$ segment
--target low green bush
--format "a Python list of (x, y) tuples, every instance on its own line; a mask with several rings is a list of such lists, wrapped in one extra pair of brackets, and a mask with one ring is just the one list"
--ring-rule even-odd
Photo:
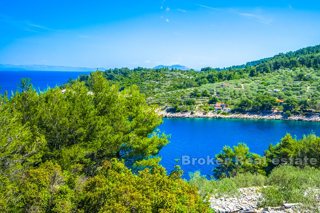
[(199, 191), (200, 196), (203, 198), (207, 198), (208, 195), (213, 194), (214, 190), (214, 185), (213, 181), (208, 180), (204, 175), (203, 177), (199, 171), (190, 174), (190, 178), (189, 182), (192, 186), (196, 187)]
[(201, 176), (200, 172), (197, 172), (190, 174), (190, 179), (189, 183), (199, 189), (200, 196), (206, 199), (210, 198), (208, 196), (214, 195), (215, 196), (233, 196), (238, 195), (238, 189), (237, 185), (233, 179), (227, 178), (219, 180), (208, 180), (205, 176)]
[(240, 174), (231, 179), (233, 180), (234, 184), (235, 183), (238, 188), (255, 187), (260, 187), (265, 185), (267, 178), (266, 176), (259, 174), (243, 173), (245, 174)]
[(275, 168), (270, 175), (267, 180), (267, 187), (262, 190), (263, 199), (262, 206), (278, 206), (284, 203), (301, 203), (307, 206), (313, 206), (317, 203), (316, 196), (316, 192), (320, 187), (320, 170), (318, 169), (307, 167), (303, 169), (291, 166), (280, 166), (282, 167)]
[(260, 205), (266, 207), (276, 207), (282, 205), (284, 200), (283, 194), (278, 187), (271, 186), (262, 189), (263, 199)]
[(215, 181), (214, 182), (214, 194), (217, 196), (235, 196), (239, 195), (239, 193), (237, 185), (233, 179), (229, 178), (226, 178), (221, 180)]

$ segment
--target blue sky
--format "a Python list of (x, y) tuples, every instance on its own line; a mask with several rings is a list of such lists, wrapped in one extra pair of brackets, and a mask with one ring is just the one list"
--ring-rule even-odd
[(130, 1), (119, 0), (115, 1), (103, 0), (0, 0), (0, 64), (30, 65), (34, 64), (94, 67), (151, 67), (161, 64), (180, 64), (197, 69), (208, 66), (221, 67), (239, 64), (273, 55), (282, 52), (293, 50), (312, 45), (320, 44), (320, 2), (316, 0), (241, 0), (142, 0)]

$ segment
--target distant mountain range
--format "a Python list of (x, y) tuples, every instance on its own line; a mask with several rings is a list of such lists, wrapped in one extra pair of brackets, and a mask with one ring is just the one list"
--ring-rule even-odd
[(165, 65), (159, 65), (153, 68), (156, 69), (162, 69), (166, 68), (172, 70), (189, 70), (191, 69), (187, 67), (182, 65), (173, 65), (169, 66)]
[[(58, 66), (40, 65), (16, 65), (4, 64), (0, 64), (0, 71), (74, 71), (81, 72), (94, 71), (98, 68), (79, 67)], [(100, 68), (98, 69), (104, 70), (104, 68)]]

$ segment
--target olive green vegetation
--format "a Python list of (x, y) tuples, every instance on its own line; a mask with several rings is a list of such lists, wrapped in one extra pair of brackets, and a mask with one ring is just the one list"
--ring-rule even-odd
[(209, 179), (205, 176), (202, 176), (199, 171), (194, 173), (190, 174), (190, 184), (198, 188), (201, 196), (206, 199), (213, 195), (217, 197), (224, 196), (238, 196), (239, 194), (238, 188), (257, 187), (262, 187), (266, 185), (267, 177), (268, 176), (257, 174), (245, 173), (241, 173), (233, 177), (218, 179)]
[(90, 78), (90, 87), (85, 86), (84, 82), (75, 82), (69, 85), (62, 91), (59, 87), (38, 95), (27, 80), (22, 82), (22, 93), (16, 93), (10, 100), (4, 96), (0, 98), (0, 211), (5, 212), (205, 212), (209, 211), (207, 204), (203, 202), (196, 189), (180, 178), (181, 172), (178, 168), (169, 175), (159, 164), (159, 160), (156, 156), (160, 149), (168, 143), (167, 137), (154, 131), (157, 126), (162, 122), (160, 117), (155, 113), (155, 109), (147, 104), (144, 97), (135, 86), (123, 89), (111, 84), (99, 73), (94, 73)]
[(319, 178), (320, 172), (320, 137), (313, 135), (306, 136), (299, 140), (295, 139), (290, 135), (286, 135), (277, 145), (270, 145), (263, 156), (258, 155), (250, 152), (249, 148), (244, 144), (240, 144), (232, 148), (227, 146), (220, 153), (215, 156), (219, 164), (214, 170), (214, 175), (215, 179), (209, 180), (198, 172), (191, 174), (190, 184), (200, 189), (199, 190), (201, 196), (206, 199), (213, 194), (217, 196), (236, 196), (239, 188), (252, 187), (260, 187), (262, 192), (261, 206), (281, 206), (284, 202), (293, 203), (302, 203), (304, 208), (314, 209), (318, 203), (318, 199), (320, 195), (320, 182)]
[[(305, 48), (297, 51), (284, 54), (280, 54), (273, 57), (251, 62), (241, 66), (236, 66), (222, 69), (204, 68), (200, 71), (191, 70), (187, 71), (162, 69), (152, 69), (138, 68), (131, 70), (127, 68), (106, 70), (103, 75), (109, 80), (117, 83), (123, 88), (133, 85), (138, 85), (142, 93), (146, 95), (148, 103), (159, 105), (161, 108), (172, 112), (197, 111), (208, 112), (214, 110), (212, 104), (219, 102), (226, 103), (234, 112), (241, 113), (251, 112), (256, 113), (276, 111), (282, 112), (286, 116), (308, 114), (320, 111), (320, 45), (318, 46)], [(90, 76), (83, 76), (79, 79), (88, 83)]]
[(201, 176), (198, 172), (191, 175), (190, 184), (199, 188), (200, 193), (203, 198), (207, 199), (213, 195), (216, 197), (233, 197), (240, 196), (238, 188), (254, 187), (260, 190), (262, 196), (259, 205), (262, 207), (275, 207), (283, 205), (285, 203), (299, 203), (304, 211), (313, 212), (318, 212), (314, 210), (319, 208), (320, 180), (319, 181), (320, 169), (308, 167), (300, 168), (289, 165), (284, 165), (274, 169), (270, 175), (266, 176), (258, 174), (253, 174), (249, 173), (239, 174), (236, 177), (224, 178), (220, 180), (208, 180), (205, 176)]
[(265, 187), (262, 191), (264, 198), (262, 205), (267, 206), (279, 206), (285, 201), (289, 203), (304, 203), (308, 208), (316, 207), (316, 205), (320, 203), (317, 200), (317, 196), (319, 196), (320, 182), (319, 178), (320, 170), (318, 169), (307, 167), (303, 168), (303, 169), (291, 166), (286, 166), (274, 169), (271, 174), (268, 178), (267, 183), (270, 187)]

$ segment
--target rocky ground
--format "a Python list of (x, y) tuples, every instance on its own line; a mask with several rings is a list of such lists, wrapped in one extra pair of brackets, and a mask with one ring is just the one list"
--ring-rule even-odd
[(259, 202), (261, 201), (262, 197), (261, 193), (259, 188), (252, 187), (250, 188), (245, 188), (239, 189), (240, 195), (233, 197), (211, 197), (210, 202), (211, 208), (215, 210), (215, 212), (222, 213), (229, 213), (233, 212), (246, 213), (260, 212), (267, 213), (284, 213), (299, 212), (299, 204), (285, 204), (279, 207), (265, 208), (259, 208)]

